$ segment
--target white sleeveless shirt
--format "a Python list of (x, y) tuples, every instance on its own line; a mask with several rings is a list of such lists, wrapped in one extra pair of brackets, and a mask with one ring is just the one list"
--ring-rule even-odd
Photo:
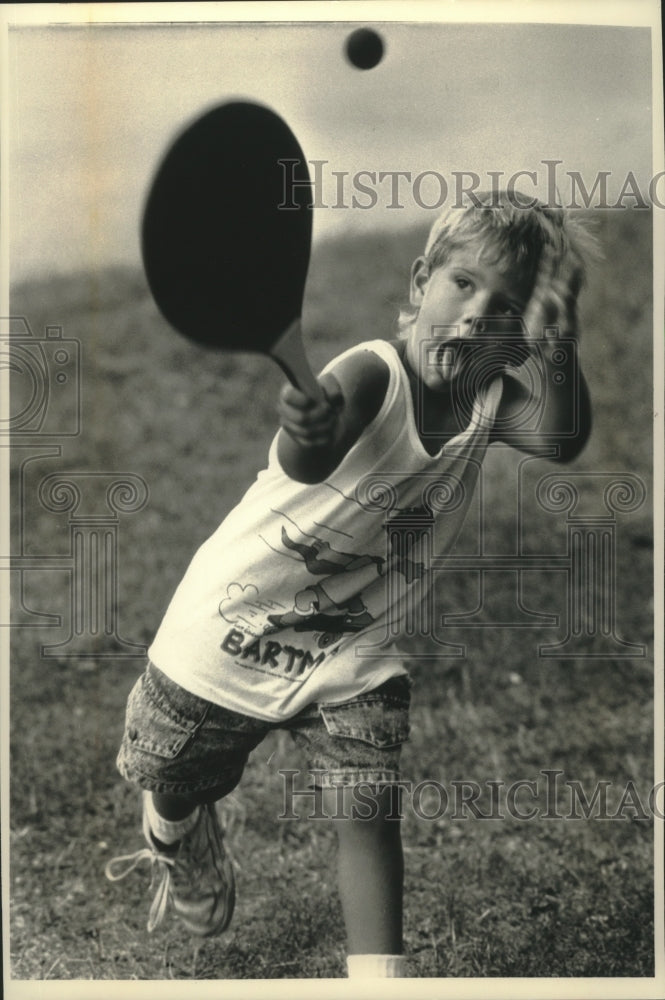
[(351, 348), (341, 358), (369, 349), (381, 357), (389, 367), (389, 383), (381, 409), (333, 473), (321, 484), (307, 485), (293, 481), (283, 472), (277, 457), (277, 437), (271, 445), (268, 464), (238, 504), (195, 555), (170, 604), (148, 654), (155, 665), (183, 688), (216, 704), (268, 721), (285, 720), (310, 704), (343, 702), (406, 672), (393, 644), (410, 607), (422, 599), (431, 585), (430, 554), (445, 555), (453, 545), (468, 509), (501, 397), (502, 379), (498, 377), (474, 404), (468, 427), (431, 456), (420, 441), (408, 377), (394, 347), (385, 341), (373, 341)]

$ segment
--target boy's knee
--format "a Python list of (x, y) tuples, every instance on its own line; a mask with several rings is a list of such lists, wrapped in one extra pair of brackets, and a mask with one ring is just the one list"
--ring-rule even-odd
[(200, 805), (212, 804), (226, 797), (237, 785), (239, 781), (235, 780), (212, 788), (190, 794), (181, 794), (177, 795), (169, 793), (152, 793), (153, 802), (160, 813), (169, 819), (178, 819), (185, 816), (195, 808)]

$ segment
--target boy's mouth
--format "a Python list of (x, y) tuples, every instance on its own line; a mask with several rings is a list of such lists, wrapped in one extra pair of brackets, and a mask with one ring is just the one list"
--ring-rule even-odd
[(517, 367), (524, 362), (531, 352), (527, 343), (520, 337), (508, 337), (504, 335), (493, 340), (482, 340), (455, 338), (432, 345), (427, 352), (428, 365), (436, 370), (444, 381), (449, 381), (459, 377), (464, 370), (470, 374), (472, 370), (479, 375), (488, 374), (492, 371), (492, 361), (501, 368), (510, 365)]
[(458, 339), (444, 341), (429, 350), (428, 355), (428, 361), (430, 365), (436, 368), (445, 380), (449, 380), (457, 376), (472, 346), (469, 342)]

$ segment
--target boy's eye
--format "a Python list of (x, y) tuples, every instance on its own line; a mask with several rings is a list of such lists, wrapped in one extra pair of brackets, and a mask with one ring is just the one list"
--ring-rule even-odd
[(456, 277), (455, 282), (459, 288), (463, 290), (470, 287), (471, 282), (467, 279), (462, 277)]

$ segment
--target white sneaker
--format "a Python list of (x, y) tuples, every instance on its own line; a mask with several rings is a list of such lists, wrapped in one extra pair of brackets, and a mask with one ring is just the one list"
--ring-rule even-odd
[(150, 908), (147, 929), (151, 932), (163, 922), (169, 900), (184, 926), (195, 936), (206, 937), (222, 933), (228, 926), (232, 917), (235, 901), (235, 881), (233, 867), (223, 843), (223, 834), (214, 804), (201, 805), (195, 826), (172, 847), (156, 847), (145, 810), (145, 797), (151, 793), (144, 792), (143, 832), (148, 845), (133, 854), (117, 857), (108, 862), (104, 873), (112, 881), (123, 879), (144, 860), (150, 861), (153, 868), (151, 887), (156, 886), (156, 892)]

